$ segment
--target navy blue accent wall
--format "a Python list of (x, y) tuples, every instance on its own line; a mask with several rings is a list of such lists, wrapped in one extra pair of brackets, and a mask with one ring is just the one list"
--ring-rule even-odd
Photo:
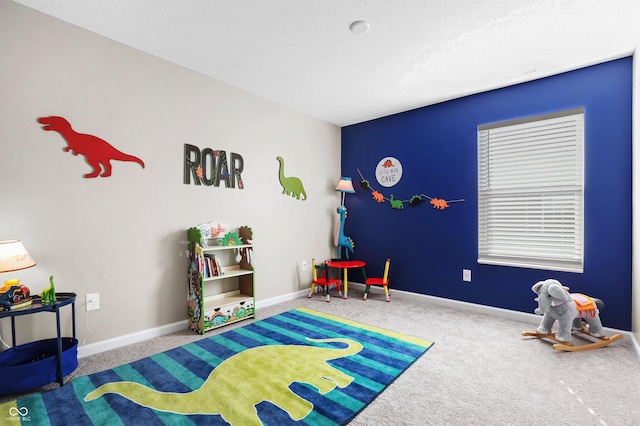
[[(536, 281), (555, 277), (574, 291), (601, 298), (605, 304), (601, 317), (605, 326), (626, 330), (631, 329), (632, 207), (631, 203), (632, 159), (632, 58), (628, 57), (533, 81), (466, 97), (342, 128), (342, 174), (353, 178), (356, 194), (346, 194), (347, 219), (344, 233), (355, 241), (355, 258), (367, 261), (368, 276), (382, 275), (384, 259), (391, 257), (391, 288), (512, 310), (532, 313), (536, 305), (531, 287)], [(567, 109), (581, 106), (585, 107), (585, 179), (584, 274), (477, 264), (477, 125)], [(447, 200), (465, 198), (466, 202), (454, 203), (446, 210), (435, 210), (428, 202), (413, 208), (406, 202), (404, 209), (393, 209), (388, 201), (381, 204), (374, 201), (370, 193), (359, 187), (360, 177), (358, 169), (371, 185), (387, 197), (404, 200), (422, 194)], [(390, 188), (383, 188), (375, 179), (375, 166), (386, 156), (396, 157), (403, 165), (402, 181)], [(462, 279), (462, 269), (472, 269), (472, 283), (465, 283)], [(354, 271), (352, 280), (362, 278)]]

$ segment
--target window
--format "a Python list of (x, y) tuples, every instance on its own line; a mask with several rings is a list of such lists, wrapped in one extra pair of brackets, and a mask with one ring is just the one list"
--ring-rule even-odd
[(583, 206), (584, 108), (579, 108), (553, 113), (478, 126), (478, 263), (579, 272), (583, 272)]

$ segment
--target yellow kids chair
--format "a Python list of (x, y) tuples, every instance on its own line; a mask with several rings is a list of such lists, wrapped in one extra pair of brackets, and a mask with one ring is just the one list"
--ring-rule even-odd
[(388, 279), (390, 263), (390, 259), (388, 258), (385, 264), (383, 276), (382, 278), (367, 278), (365, 281), (366, 289), (363, 298), (366, 302), (371, 285), (383, 286), (386, 297), (386, 301), (390, 302), (388, 287), (389, 279)]
[[(316, 265), (315, 259), (312, 259), (312, 283), (308, 298), (311, 298), (314, 291), (316, 285), (319, 286), (325, 287), (327, 295), (327, 302), (330, 303), (330, 286), (335, 284), (338, 290), (339, 295), (342, 296), (341, 289), (341, 283), (340, 279), (335, 278), (331, 278), (329, 272), (329, 268), (326, 261), (321, 265)], [(322, 272), (319, 278), (317, 271), (319, 268)]]

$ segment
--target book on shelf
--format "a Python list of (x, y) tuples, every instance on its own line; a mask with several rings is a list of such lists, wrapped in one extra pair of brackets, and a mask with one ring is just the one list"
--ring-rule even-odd
[(11, 310), (15, 310), (19, 309), (28, 308), (32, 306), (32, 298), (28, 298), (26, 299), (21, 299), (19, 302), (11, 304), (10, 309)]
[(214, 259), (216, 263), (218, 272), (219, 272), (219, 275), (224, 275), (224, 269), (220, 260), (220, 258), (216, 255), (214, 255)]
[(214, 254), (208, 254), (204, 256), (203, 263), (204, 263), (203, 274), (206, 278), (224, 275), (224, 270), (218, 256)]
[(218, 267), (218, 263), (216, 260), (215, 255), (212, 255), (214, 256), (208, 258), (209, 264), (210, 264), (210, 268), (212, 272), (212, 276), (219, 276), (220, 274), (219, 268)]
[(212, 269), (210, 259), (207, 257), (205, 257), (204, 260), (204, 273), (205, 277), (210, 277), (215, 275), (213, 270)]
[(198, 258), (199, 270), (203, 272), (203, 275), (205, 272), (205, 266), (204, 259), (202, 256), (198, 256)]

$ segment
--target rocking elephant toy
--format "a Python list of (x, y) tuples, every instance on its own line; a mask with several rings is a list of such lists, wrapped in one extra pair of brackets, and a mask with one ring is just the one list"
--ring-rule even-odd
[[(523, 332), (523, 335), (549, 339), (557, 343), (553, 346), (556, 350), (574, 351), (589, 350), (605, 346), (623, 337), (620, 333), (610, 337), (606, 337), (599, 315), (599, 310), (603, 305), (602, 300), (576, 293), (570, 294), (567, 287), (563, 286), (558, 280), (548, 279), (537, 283), (532, 286), (532, 291), (538, 295), (535, 299), (538, 305), (534, 312), (543, 316), (539, 326), (535, 332)], [(583, 345), (574, 346), (571, 342), (572, 336), (572, 331), (576, 331), (584, 335), (596, 338), (598, 341)], [(558, 332), (552, 332), (552, 328), (556, 321), (558, 322)]]

